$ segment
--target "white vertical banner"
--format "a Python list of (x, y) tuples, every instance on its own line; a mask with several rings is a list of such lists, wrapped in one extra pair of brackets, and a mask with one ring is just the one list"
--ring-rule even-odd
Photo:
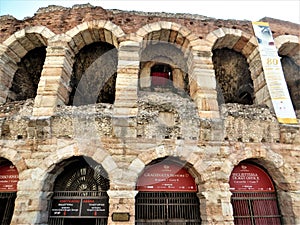
[(263, 69), (266, 81), (267, 86), (271, 97), (272, 102), (277, 118), (280, 123), (289, 124), (293, 124), (297, 123), (297, 119), (295, 113), (288, 90), (281, 63), (280, 58), (278, 55), (277, 49), (274, 44), (274, 42), (270, 28), (268, 23), (264, 22), (252, 22), (253, 29), (258, 43), (259, 51), (262, 62)]

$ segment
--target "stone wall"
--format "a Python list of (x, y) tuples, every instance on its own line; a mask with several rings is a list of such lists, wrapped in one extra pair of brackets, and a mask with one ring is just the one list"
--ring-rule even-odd
[[(274, 183), (284, 225), (299, 224), (300, 204), (299, 190), (300, 170), (300, 142), (299, 111), (297, 124), (282, 124), (278, 122), (273, 109), (250, 21), (220, 20), (197, 15), (133, 12), (104, 9), (87, 5), (77, 5), (71, 8), (51, 6), (39, 10), (34, 17), (20, 21), (8, 16), (0, 17), (0, 102), (0, 158), (10, 161), (19, 171), (18, 191), (11, 225), (48, 225), (49, 207), (56, 178), (70, 162), (71, 158), (81, 156), (101, 164), (110, 177), (108, 225), (134, 224), (136, 187), (137, 179), (147, 164), (169, 157), (185, 163), (185, 167), (194, 178), (197, 185), (202, 224), (234, 225), (229, 178), (234, 167), (244, 161), (258, 164), (268, 172)], [(287, 83), (291, 85), (292, 101), (298, 110), (299, 100), (296, 75), (299, 64), (299, 25), (264, 17), (271, 27), (279, 54), (288, 59), (284, 67)], [(165, 63), (169, 65), (174, 76), (169, 87), (152, 87), (150, 70), (157, 63)], [(252, 85), (249, 102), (238, 101), (236, 89)], [(17, 89), (28, 88), (31, 80), (37, 95), (28, 94), (26, 98), (16, 97)], [(126, 222), (112, 221), (113, 212), (129, 212), (130, 220)], [(88, 96), (94, 99), (73, 104), (78, 96)], [(38, 51), (38, 57), (31, 55), (32, 50), (46, 48), (46, 52)], [(112, 53), (103, 62), (101, 57), (113, 49)], [(105, 92), (91, 89), (100, 84)], [(22, 79), (20, 68), (26, 71), (26, 79)], [(108, 72), (112, 77), (102, 76), (102, 70)], [(89, 67), (94, 63), (88, 74), (84, 77)], [(103, 101), (100, 96), (104, 96), (110, 101)], [(289, 68), (290, 59), (294, 64)]]

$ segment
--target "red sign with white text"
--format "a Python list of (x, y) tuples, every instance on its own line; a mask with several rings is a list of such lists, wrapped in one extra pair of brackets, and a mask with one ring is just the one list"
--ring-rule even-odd
[(257, 166), (245, 163), (242, 163), (235, 167), (232, 172), (230, 178), (230, 190), (234, 192), (236, 191), (241, 192), (251, 192), (256, 191), (254, 192), (263, 191), (267, 191), (271, 192), (275, 191), (272, 181), (267, 173), (262, 169)]
[(3, 165), (5, 166), (0, 166), (0, 192), (16, 192), (17, 190), (17, 184), (19, 179), (19, 175), (17, 170), (15, 166), (11, 165)]
[(193, 178), (186, 169), (179, 165), (168, 163), (170, 162), (163, 162), (148, 166), (147, 166), (143, 173), (139, 178), (137, 184), (137, 191), (155, 191), (176, 192), (197, 192), (197, 187)]

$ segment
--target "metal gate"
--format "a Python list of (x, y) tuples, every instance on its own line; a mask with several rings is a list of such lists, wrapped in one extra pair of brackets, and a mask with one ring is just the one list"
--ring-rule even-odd
[(91, 162), (87, 163), (86, 160), (79, 157), (72, 163), (65, 168), (64, 172), (57, 177), (51, 202), (49, 208), (49, 225), (107, 225), (109, 198), (106, 191), (109, 189), (109, 180), (106, 172), (101, 165)]
[(8, 193), (0, 193), (0, 224), (3, 225), (10, 225), (10, 224), (14, 209), (14, 204), (16, 197), (16, 192), (12, 193), (6, 192)]
[(235, 225), (281, 225), (281, 215), (280, 215), (277, 203), (276, 192), (234, 192), (231, 199), (233, 207), (234, 219)]
[(136, 204), (135, 211), (136, 215), (135, 222), (136, 225), (200, 225), (201, 223), (199, 203), (199, 200), (195, 192), (139, 192), (136, 198)]

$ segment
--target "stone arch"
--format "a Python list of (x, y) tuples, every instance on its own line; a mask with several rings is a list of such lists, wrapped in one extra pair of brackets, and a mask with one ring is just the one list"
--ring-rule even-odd
[[(208, 40), (210, 44), (211, 51), (213, 52), (214, 67), (217, 84), (218, 102), (220, 104), (224, 102), (235, 102), (245, 104), (252, 104), (254, 99), (253, 75), (251, 74), (249, 58), (251, 59), (250, 55), (254, 52), (256, 45), (251, 35), (237, 29), (227, 28), (220, 28), (213, 31), (207, 35), (206, 40)], [(234, 66), (230, 69), (230, 63), (225, 63), (228, 65), (224, 68), (218, 66), (217, 62), (225, 60), (238, 60), (239, 67)], [(240, 79), (236, 76), (232, 77), (233, 79), (229, 77), (234, 75), (231, 74), (234, 73), (241, 74)], [(229, 80), (231, 81), (231, 85), (227, 87), (225, 85)], [(220, 58), (220, 55), (228, 56), (230, 58), (222, 57)], [(227, 81), (226, 80), (226, 75), (228, 76)]]
[(121, 28), (113, 23), (109, 21), (103, 20), (96, 20), (92, 21), (86, 22), (78, 25), (65, 33), (72, 39), (68, 41), (68, 44), (73, 51), (74, 54), (76, 54), (85, 46), (95, 42), (99, 42), (99, 41), (108, 43), (115, 46), (118, 50), (121, 36), (122, 37), (126, 35)]
[(293, 201), (290, 199), (294, 198), (294, 192), (297, 188), (297, 177), (290, 174), (294, 174), (294, 169), (291, 164), (286, 163), (283, 156), (278, 154), (271, 149), (261, 146), (256, 149), (252, 148), (246, 148), (241, 151), (243, 149), (238, 149), (239, 153), (237, 154), (233, 154), (228, 158), (224, 164), (226, 165), (226, 176), (229, 183), (229, 178), (233, 168), (241, 162), (251, 162), (257, 164), (266, 170), (273, 181), (277, 194), (279, 200), (279, 204), (283, 219), (284, 224), (296, 224), (295, 206), (287, 203)]
[(19, 172), (20, 173), (26, 169), (26, 165), (24, 160), (21, 156), (16, 150), (8, 148), (2, 148), (0, 152), (0, 158), (1, 158), (5, 159), (9, 161), (14, 165), (16, 166)]
[[(97, 49), (97, 55), (105, 55), (109, 58), (107, 62), (101, 64), (102, 60), (94, 61), (84, 73), (88, 73), (88, 69), (93, 76), (86, 79), (86, 82), (79, 82), (80, 78), (74, 78), (74, 70), (77, 71), (75, 67), (77, 64), (72, 65), (73, 73), (71, 78), (72, 92), (70, 93), (69, 104), (83, 104), (82, 102), (94, 103), (97, 101), (114, 104), (116, 74), (117, 70), (117, 65), (118, 51), (120, 42), (120, 38), (125, 35), (123, 31), (120, 27), (109, 21), (101, 20), (94, 20), (96, 21), (85, 22), (66, 32), (66, 35), (71, 36), (71, 41), (68, 43), (76, 57), (85, 49), (89, 52), (92, 52), (86, 49), (90, 46), (95, 50), (100, 46), (97, 43), (101, 42), (104, 49)], [(98, 92), (100, 87), (101, 93), (108, 83), (110, 83), (107, 89), (111, 96), (103, 99), (104, 93), (99, 94), (100, 99), (92, 94), (90, 93)], [(83, 96), (84, 100), (82, 101), (77, 97), (77, 103), (74, 103), (72, 96), (75, 96), (75, 87)], [(97, 80), (97, 73), (101, 76)], [(97, 67), (94, 70), (93, 67)], [(99, 67), (102, 70), (97, 69)], [(100, 75), (106, 75), (105, 77)], [(87, 94), (87, 89), (89, 90)]]
[(281, 35), (275, 38), (274, 37), (275, 46), (276, 46), (278, 50), (278, 54), (282, 56), (288, 56), (294, 59), (297, 64), (299, 65), (300, 63), (300, 53), (299, 55), (300, 47), (300, 38), (296, 36), (292, 35)]
[(93, 144), (91, 147), (91, 142), (89, 145), (82, 140), (84, 142), (73, 143), (58, 149), (50, 155), (44, 160), (44, 164), (40, 165), (40, 167), (43, 171), (41, 175), (42, 177), (40, 181), (39, 202), (40, 205), (44, 206), (43, 209), (36, 212), (38, 215), (36, 216), (38, 224), (43, 223), (47, 223), (48, 215), (49, 211), (48, 206), (48, 202), (50, 201), (54, 183), (58, 175), (61, 173), (68, 160), (74, 157), (83, 157), (88, 163), (90, 159), (95, 162), (100, 164), (108, 174), (108, 180), (112, 181), (111, 173), (117, 166), (114, 160), (103, 148), (98, 142)]
[[(187, 219), (185, 220), (193, 219), (194, 223), (200, 224), (202, 217), (201, 212), (204, 210), (200, 209), (201, 207), (201, 199), (199, 199), (200, 193), (203, 191), (198, 188), (199, 184), (199, 175), (193, 165), (177, 156), (167, 156), (163, 157), (160, 157), (152, 160), (144, 166), (144, 168), (140, 171), (136, 182), (136, 186), (137, 194), (135, 199), (136, 213), (135, 211), (136, 220), (143, 220), (150, 221), (154, 219), (159, 219), (163, 220), (167, 219), (164, 215), (158, 216), (158, 218), (150, 216), (145, 216), (143, 213), (144, 210), (147, 210), (147, 206), (140, 205), (139, 202), (144, 199), (152, 199), (161, 198), (161, 192), (166, 194), (163, 196), (169, 198), (172, 196), (178, 197), (178, 201), (177, 203), (181, 202), (180, 198), (182, 193), (189, 193), (188, 197), (190, 201), (185, 201), (186, 204), (193, 204), (193, 209), (191, 208), (189, 212), (194, 215), (189, 216), (184, 205), (181, 209), (182, 211), (182, 215), (173, 215), (174, 217), (170, 214), (170, 218)], [(172, 171), (171, 174), (183, 174), (190, 174), (184, 179), (189, 179), (189, 181), (185, 180), (188, 183), (185, 183), (185, 189), (179, 188), (181, 192), (169, 190), (160, 189), (159, 185), (157, 190), (154, 183), (154, 190), (147, 187), (148, 177), (143, 176), (144, 172), (148, 169), (157, 168), (156, 166), (163, 168), (170, 169), (168, 168), (176, 167), (168, 171)], [(166, 207), (168, 207), (168, 204), (162, 202)], [(177, 186), (175, 182), (173, 187)], [(187, 186), (192, 188), (188, 190)], [(153, 166), (152, 168), (147, 167), (149, 166)], [(178, 178), (177, 182), (180, 180)], [(172, 209), (170, 207), (170, 212)], [(190, 212), (193, 210), (193, 213)], [(161, 170), (159, 169), (157, 172)], [(149, 196), (154, 195), (151, 197)]]
[(211, 53), (207, 49), (207, 45), (206, 41), (200, 39), (199, 37), (184, 26), (173, 22), (160, 21), (158, 22), (148, 24), (140, 28), (136, 33), (142, 46), (141, 48), (144, 49), (150, 44), (165, 43), (170, 45), (182, 52), (182, 57), (185, 64), (184, 69), (180, 68), (183, 73), (175, 72), (178, 74), (187, 74), (186, 82), (188, 86), (187, 91), (198, 107), (198, 112), (200, 117), (211, 118), (219, 117), (218, 108), (216, 101), (215, 86), (215, 82), (212, 75), (213, 71), (207, 63), (212, 60), (210, 59)]
[[(165, 64), (166, 63), (172, 67), (172, 76), (176, 80), (172, 79), (173, 86), (178, 88), (182, 90), (188, 88), (188, 84), (184, 85), (182, 81), (186, 79), (185, 78), (187, 73), (187, 66), (186, 59), (192, 47), (192, 42), (197, 38), (190, 30), (183, 26), (179, 24), (173, 22), (159, 21), (160, 22), (151, 23), (144, 26), (139, 29), (136, 33), (140, 40), (142, 49), (140, 58), (141, 62), (141, 80), (141, 87), (146, 86), (146, 87), (150, 86), (151, 80), (149, 79), (150, 73), (149, 62), (155, 62), (161, 64), (161, 63)], [(145, 76), (145, 71), (147, 73)]]
[[(80, 24), (65, 33), (66, 34), (58, 35), (52, 39), (47, 50), (47, 55), (46, 59), (50, 64), (44, 67), (41, 79), (43, 79), (39, 88), (40, 94), (35, 102), (35, 108), (33, 112), (34, 116), (41, 116), (52, 115), (55, 111), (57, 106), (68, 104), (71, 90), (70, 83), (73, 71), (74, 57), (83, 47), (96, 42), (103, 42), (111, 45), (118, 49), (119, 47), (121, 37), (125, 35), (121, 28), (109, 21), (101, 20), (95, 20)], [(48, 92), (46, 97), (43, 92)], [(49, 88), (50, 88), (52, 93), (49, 93)], [(51, 77), (48, 77), (50, 73)], [(52, 86), (51, 88), (48, 85)]]
[(2, 93), (0, 98), (0, 102), (4, 103), (5, 102), (14, 77), (16, 71), (17, 71), (18, 67), (17, 65), (26, 54), (33, 49), (45, 46), (48, 46), (48, 40), (55, 35), (54, 33), (46, 27), (42, 26), (36, 26), (32, 27), (27, 27), (17, 32), (12, 35), (1, 44), (1, 48), (0, 53), (1, 62), (5, 63), (5, 66), (1, 65), (0, 71), (0, 75), (1, 83), (1, 87)]
[(179, 46), (183, 52), (185, 52), (190, 48), (196, 45), (199, 38), (189, 30), (189, 29), (182, 25), (172, 22), (162, 21), (158, 21), (160, 22), (156, 22), (148, 24), (147, 24), (140, 28), (136, 33), (140, 41), (145, 40), (145, 42), (143, 42), (143, 48), (148, 44), (147, 41), (156, 41), (167, 42), (175, 44)]
[(292, 102), (294, 106), (295, 110), (300, 110), (300, 78), (299, 74), (300, 70), (300, 40), (297, 36), (289, 35), (281, 35), (274, 39), (276, 47), (277, 47), (279, 56), (281, 57), (281, 62), (285, 78), (290, 95)]

